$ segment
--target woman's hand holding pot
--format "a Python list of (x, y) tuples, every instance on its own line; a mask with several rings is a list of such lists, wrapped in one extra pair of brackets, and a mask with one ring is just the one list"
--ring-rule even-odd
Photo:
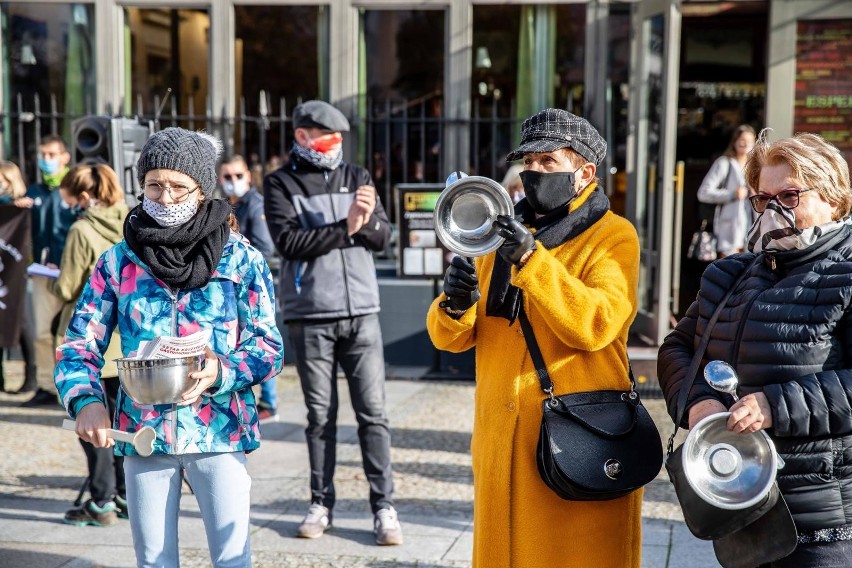
[(739, 399), (730, 409), (731, 415), (727, 423), (727, 428), (735, 433), (754, 432), (762, 429), (766, 429), (772, 427), (772, 418), (771, 409), (764, 393), (760, 392), (755, 392)]
[(725, 412), (729, 410), (719, 401), (714, 399), (706, 399), (700, 401), (689, 408), (689, 414), (688, 418), (689, 428), (692, 429), (696, 424), (709, 415)]

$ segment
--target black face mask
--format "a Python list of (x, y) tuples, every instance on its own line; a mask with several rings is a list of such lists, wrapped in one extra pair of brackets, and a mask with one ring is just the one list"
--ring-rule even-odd
[(579, 168), (573, 172), (566, 172), (544, 173), (530, 170), (522, 171), (519, 175), (523, 185), (526, 198), (536, 213), (543, 215), (568, 204), (576, 197), (575, 184), (575, 175)]

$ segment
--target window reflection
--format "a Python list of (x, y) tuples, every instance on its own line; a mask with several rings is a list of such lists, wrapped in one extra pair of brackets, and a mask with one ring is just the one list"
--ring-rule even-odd
[(626, 170), (627, 154), (629, 82), (630, 44), (630, 4), (620, 3), (612, 3), (609, 8), (607, 27), (608, 34), (607, 71), (607, 97), (609, 101), (607, 113), (605, 137), (609, 145), (610, 165), (614, 170), (608, 189), (612, 211), (625, 215), (626, 205), (627, 174)]
[(362, 12), (361, 41), (363, 46), (361, 63), (363, 82), (360, 89), (366, 96), (360, 114), (366, 116), (370, 133), (362, 145), (366, 150), (363, 159), (368, 165), (386, 206), (392, 202), (390, 194), (391, 187), (397, 183), (435, 182), (444, 179), (441, 150), (441, 127), (439, 121), (443, 113), (443, 97), (445, 50), (445, 12), (441, 10), (366, 10)]
[(563, 5), (473, 5), (472, 91), (471, 95), (474, 124), (472, 129), (471, 162), (475, 172), (500, 180), (509, 166), (503, 158), (519, 141), (521, 123), (525, 118), (546, 107), (564, 108), (578, 115), (583, 116), (585, 32), (586, 6), (581, 4)]
[[(260, 97), (263, 90), (267, 98), (267, 112), (273, 115), (289, 115), (300, 100), (328, 99), (328, 8), (324, 6), (235, 6), (235, 49), (236, 97), (239, 102), (238, 111), (250, 116), (260, 115)], [(267, 133), (270, 154), (262, 158), (259, 151), (260, 135), (258, 128), (249, 127), (243, 132), (240, 128), (234, 132), (235, 147), (246, 157), (253, 170), (269, 171), (278, 167), (288, 159), (289, 148), (292, 143), (292, 128), (275, 120)], [(267, 161), (265, 170), (258, 167), (261, 158)], [(286, 48), (269, 48), (286, 44)]]
[[(95, 107), (95, 55), (93, 47), (95, 35), (94, 6), (86, 4), (34, 4), (26, 2), (1, 3), (3, 52), (2, 73), (6, 93), (3, 112), (33, 112), (37, 110), (67, 117), (41, 121), (39, 134), (57, 133), (69, 140), (71, 120), (79, 116), (91, 112)], [(23, 128), (24, 143), (18, 147), (12, 148), (18, 140), (19, 121), (7, 121), (4, 125), (7, 156), (15, 156), (18, 161), (34, 153), (37, 142), (33, 128)], [(26, 171), (29, 180), (35, 179), (35, 171)], [(27, 155), (17, 156), (22, 151)]]
[(171, 115), (177, 115), (178, 119), (174, 123), (183, 126), (190, 126), (189, 116), (203, 117), (206, 111), (209, 85), (209, 37), (210, 19), (206, 10), (191, 9), (139, 8), (125, 8), (126, 24), (129, 28), (130, 46), (129, 88), (132, 98), (128, 102), (136, 112), (152, 114), (157, 110), (154, 106), (156, 100), (163, 100), (168, 88), (172, 89), (170, 98), (163, 110), (162, 124), (172, 124)]

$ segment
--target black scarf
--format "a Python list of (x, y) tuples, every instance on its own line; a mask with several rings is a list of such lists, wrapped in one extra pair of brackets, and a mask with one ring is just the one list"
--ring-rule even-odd
[(149, 266), (154, 275), (173, 289), (192, 289), (206, 285), (222, 256), (230, 231), (228, 220), (232, 208), (227, 201), (219, 199), (201, 201), (196, 215), (186, 223), (173, 227), (161, 227), (139, 205), (130, 212), (124, 223), (124, 239), (137, 256)]
[[(537, 219), (531, 206), (526, 199), (521, 200), (515, 207), (516, 218), (520, 217), (524, 224), (536, 228), (535, 237), (546, 249), (551, 249), (564, 243), (581, 233), (602, 218), (609, 209), (609, 200), (600, 188), (596, 188), (585, 202), (575, 210), (568, 213), (568, 207), (560, 208)], [(510, 284), (511, 278), (511, 265), (497, 253), (495, 259), (486, 305), (486, 316), (506, 318), (512, 324), (518, 316), (522, 301), (520, 289)]]

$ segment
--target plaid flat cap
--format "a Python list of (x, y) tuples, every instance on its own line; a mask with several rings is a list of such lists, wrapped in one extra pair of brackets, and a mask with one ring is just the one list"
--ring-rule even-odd
[(587, 160), (597, 166), (601, 163), (606, 155), (607, 144), (596, 129), (585, 119), (561, 109), (547, 108), (524, 120), (521, 129), (521, 145), (506, 156), (506, 162), (521, 159), (525, 154), (547, 152), (563, 148), (570, 148)]

